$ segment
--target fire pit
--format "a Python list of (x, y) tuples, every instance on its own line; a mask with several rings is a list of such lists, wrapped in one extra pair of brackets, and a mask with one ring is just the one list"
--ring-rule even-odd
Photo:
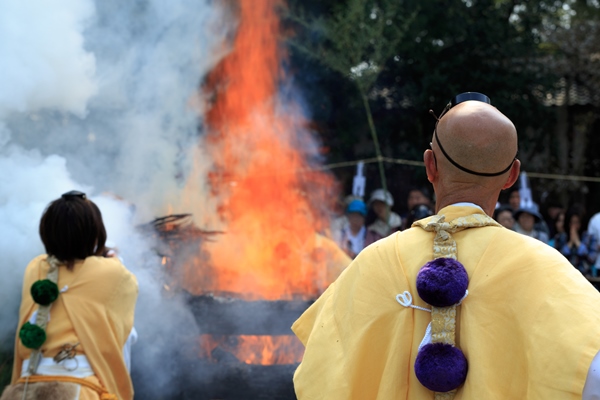
[[(205, 295), (201, 296), (188, 296), (187, 300), (201, 332), (199, 337), (182, 336), (174, 339), (181, 343), (181, 353), (173, 355), (173, 359), (165, 360), (165, 373), (172, 373), (168, 362), (177, 362), (176, 373), (167, 378), (171, 386), (179, 389), (168, 398), (174, 399), (207, 400), (296, 400), (292, 378), (303, 353), (303, 346), (291, 332), (290, 327), (294, 320), (309, 306), (310, 302), (302, 301), (248, 301), (227, 297)], [(144, 385), (145, 376), (137, 376), (134, 368), (132, 375), (134, 382), (143, 382), (136, 386), (136, 398), (148, 400), (159, 399), (153, 391), (146, 392), (148, 385)]]
[(292, 376), (303, 354), (303, 346), (291, 332), (290, 327), (293, 322), (311, 303), (306, 301), (248, 301), (227, 296), (204, 295), (206, 296), (190, 296), (189, 303), (201, 331), (199, 340), (200, 360), (195, 364), (200, 372), (213, 377), (211, 383), (199, 385), (195, 394), (189, 394), (189, 399), (275, 399), (288, 400), (295, 399)]
[[(179, 366), (184, 362), (185, 372), (169, 378), (175, 387), (185, 388), (174, 398), (181, 399), (239, 400), (256, 399), (295, 399), (291, 377), (303, 355), (303, 347), (291, 332), (290, 326), (351, 261), (346, 254), (324, 234), (330, 226), (331, 211), (337, 195), (337, 186), (332, 175), (320, 169), (316, 163), (321, 157), (318, 142), (313, 140), (299, 106), (288, 95), (280, 96), (280, 88), (288, 87), (282, 66), (285, 56), (278, 13), (283, 2), (279, 0), (232, 1), (232, 14), (238, 18), (237, 29), (230, 44), (231, 49), (204, 79), (201, 88), (202, 98), (209, 99), (203, 118), (202, 159), (198, 158), (197, 171), (191, 174), (182, 193), (192, 193), (192, 198), (210, 188), (205, 198), (183, 202), (203, 226), (217, 227), (225, 232), (208, 232), (195, 227), (187, 213), (159, 219), (152, 224), (165, 246), (160, 250), (167, 274), (166, 290), (186, 293), (187, 303), (195, 318), (200, 332), (197, 337), (183, 337), (182, 353), (175, 355)], [(147, 399), (153, 394), (140, 394), (140, 398)], [(201, 174), (206, 177), (206, 182), (196, 179)], [(210, 161), (210, 171), (203, 168)], [(160, 370), (169, 373), (167, 365)]]
[[(295, 400), (292, 378), (305, 349), (291, 331), (290, 326), (310, 305), (314, 300), (307, 300), (305, 294), (291, 295), (285, 300), (248, 299), (244, 294), (232, 292), (193, 294), (185, 290), (185, 275), (177, 274), (196, 259), (203, 260), (195, 266), (205, 272), (212, 272), (209, 260), (201, 254), (202, 243), (216, 240), (221, 232), (206, 232), (195, 227), (188, 213), (158, 218), (146, 226), (146, 231), (158, 236), (159, 249), (169, 281), (165, 285), (165, 290), (176, 291), (182, 294), (197, 324), (199, 335), (191, 337), (184, 334), (172, 339), (181, 343), (181, 353), (173, 355), (178, 364), (177, 374), (169, 378), (174, 387), (182, 388), (172, 399), (238, 400), (254, 399)], [(136, 398), (153, 399), (153, 393), (145, 393), (143, 384), (136, 388)], [(134, 379), (143, 381), (144, 377), (136, 377), (134, 369), (133, 374)]]
[(201, 332), (200, 342), (202, 358), (217, 362), (229, 360), (256, 365), (275, 365), (295, 364), (300, 362), (303, 352), (303, 347), (290, 330), (290, 326), (311, 303), (306, 301), (248, 301), (226, 297), (204, 296), (191, 297), (189, 303)]

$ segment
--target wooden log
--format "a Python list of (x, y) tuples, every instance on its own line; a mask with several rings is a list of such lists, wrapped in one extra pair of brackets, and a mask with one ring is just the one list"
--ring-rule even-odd
[(226, 297), (204, 295), (202, 296), (189, 296), (188, 302), (202, 334), (229, 335), (288, 335), (292, 334), (290, 327), (293, 323), (310, 305), (312, 301), (297, 300), (293, 301), (248, 301)]

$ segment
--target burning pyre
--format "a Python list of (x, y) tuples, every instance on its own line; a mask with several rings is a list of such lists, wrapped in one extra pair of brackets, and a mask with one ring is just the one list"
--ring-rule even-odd
[[(290, 325), (348, 264), (350, 259), (329, 239), (321, 234), (329, 225), (329, 213), (337, 196), (335, 183), (332, 176), (319, 170), (311, 161), (319, 158), (318, 147), (308, 133), (298, 107), (281, 95), (282, 87), (287, 87), (286, 75), (280, 66), (285, 53), (280, 41), (280, 24), (277, 8), (285, 6), (281, 0), (254, 0), (237, 2), (239, 22), (230, 53), (208, 74), (201, 92), (211, 100), (205, 118), (206, 132), (202, 145), (210, 155), (212, 167), (207, 176), (210, 188), (210, 203), (214, 203), (220, 224), (217, 231), (197, 229), (184, 215), (166, 217), (155, 222), (155, 227), (169, 244), (165, 263), (175, 286), (188, 292), (201, 333), (198, 339), (200, 357), (204, 362), (270, 366), (289, 365), (285, 376), (287, 384), (291, 384), (291, 370), (301, 359), (303, 347), (291, 333)], [(190, 180), (186, 192), (198, 190)], [(200, 210), (196, 215), (206, 214), (209, 210)]]

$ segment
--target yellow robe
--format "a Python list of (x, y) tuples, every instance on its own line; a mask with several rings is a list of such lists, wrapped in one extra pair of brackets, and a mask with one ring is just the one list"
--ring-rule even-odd
[[(458, 309), (456, 342), (467, 358), (469, 366), (466, 382), (459, 388), (455, 400), (580, 399), (591, 361), (600, 349), (600, 294), (562, 255), (544, 243), (499, 227), (481, 227), (463, 230), (452, 235), (456, 242), (458, 259), (465, 267), (469, 276), (469, 294)], [(294, 375), (294, 384), (298, 399), (422, 400), (434, 398), (434, 394), (420, 384), (413, 371), (419, 345), (432, 316), (427, 312), (401, 306), (396, 299), (397, 294), (409, 290), (417, 306), (431, 308), (417, 295), (416, 276), (422, 266), (433, 258), (433, 240), (435, 233), (415, 227), (379, 241), (365, 249), (328, 289), (294, 324), (292, 329), (306, 347), (304, 358)], [(481, 211), (472, 207), (449, 206), (439, 211), (448, 221)]]
[[(58, 282), (59, 290), (68, 287), (51, 306), (49, 322), (46, 329), (47, 339), (42, 347), (43, 357), (54, 357), (65, 343), (80, 343), (76, 348), (78, 354), (85, 354), (96, 376), (85, 379), (95, 383), (99, 382), (110, 392), (117, 395), (119, 400), (131, 400), (133, 396), (133, 386), (123, 358), (123, 347), (133, 326), (134, 311), (138, 288), (135, 276), (128, 271), (117, 258), (88, 257), (75, 263), (72, 271), (63, 266), (59, 267)], [(44, 254), (32, 260), (28, 266), (25, 273), (17, 334), (15, 345), (15, 359), (12, 378), (12, 384), (21, 376), (22, 361), (30, 357), (31, 350), (23, 346), (18, 337), (18, 330), (32, 315), (38, 307), (31, 296), (30, 291), (31, 285), (37, 280), (46, 279), (49, 267)], [(80, 400), (98, 399), (96, 392), (86, 387), (81, 387)]]

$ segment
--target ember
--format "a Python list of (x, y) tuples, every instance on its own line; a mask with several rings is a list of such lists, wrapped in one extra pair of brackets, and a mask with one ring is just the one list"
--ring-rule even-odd
[(231, 356), (234, 356), (237, 361), (249, 364), (263, 365), (282, 364), (294, 364), (300, 362), (303, 351), (303, 347), (301, 343), (292, 336), (287, 335), (271, 336), (264, 336), (242, 335), (237, 336), (225, 335), (201, 335), (200, 338), (201, 357), (209, 360), (213, 362), (218, 362), (222, 361), (224, 353)]

